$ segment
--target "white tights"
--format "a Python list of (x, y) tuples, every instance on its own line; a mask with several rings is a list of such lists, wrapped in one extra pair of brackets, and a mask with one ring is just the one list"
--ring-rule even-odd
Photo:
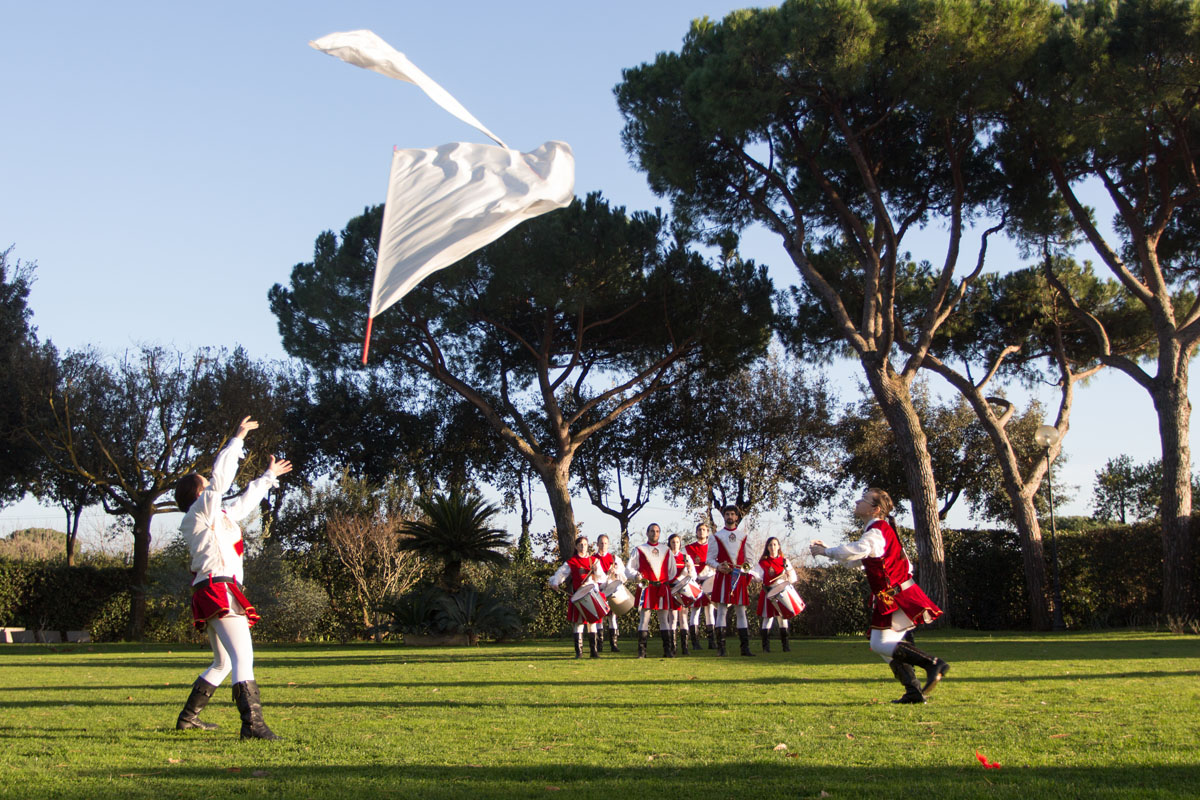
[(213, 663), (199, 676), (213, 686), (218, 686), (232, 670), (232, 680), (234, 684), (254, 679), (252, 642), (247, 617), (242, 615), (229, 615), (222, 618), (214, 618), (207, 622), (207, 632), (214, 655)]
[(907, 632), (915, 627), (912, 621), (904, 611), (898, 609), (892, 613), (892, 629), (872, 629), (870, 635), (870, 649), (882, 657), (885, 662), (890, 663), (892, 654), (898, 642), (902, 640)]
[[(761, 626), (762, 630), (767, 631), (771, 630), (777, 618), (773, 616), (764, 619)], [(778, 618), (781, 630), (788, 630), (789, 626), (788, 621), (782, 618)]]
[[(607, 615), (606, 619), (609, 621), (610, 626), (613, 631), (617, 631), (619, 628), (619, 623), (617, 615), (614, 613)], [(603, 625), (603, 621), (599, 625), (602, 629)]]
[[(665, 631), (674, 630), (674, 612), (669, 610), (657, 610), (660, 630)], [(653, 610), (649, 609), (642, 609), (640, 612), (638, 631), (640, 632), (649, 630), (650, 616)]]
[[(745, 605), (733, 605), (736, 613), (736, 628), (743, 629), (748, 628), (748, 622)], [(716, 620), (715, 624), (723, 627), (727, 622), (727, 604), (719, 603), (715, 605), (715, 616)]]
[(601, 623), (576, 623), (574, 626), (574, 632), (577, 634), (584, 633), (586, 628), (586, 633), (597, 633)]
[(706, 625), (711, 626), (714, 624), (714, 606), (711, 604), (701, 607), (694, 607), (690, 612), (691, 626), (698, 627), (701, 614), (703, 612)]

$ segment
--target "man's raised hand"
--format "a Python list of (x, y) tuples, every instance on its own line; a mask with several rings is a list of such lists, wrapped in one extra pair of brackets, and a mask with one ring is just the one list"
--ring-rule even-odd
[(272, 454), (269, 458), (268, 471), (277, 478), (293, 470), (291, 462), (285, 459), (281, 459), (277, 460)]
[(235, 436), (238, 438), (244, 439), (247, 434), (259, 427), (259, 423), (255, 421), (248, 415), (243, 419), (239, 425)]

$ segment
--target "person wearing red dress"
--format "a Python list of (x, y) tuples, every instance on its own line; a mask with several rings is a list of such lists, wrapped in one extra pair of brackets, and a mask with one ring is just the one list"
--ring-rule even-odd
[(658, 613), (660, 633), (663, 641), (664, 657), (674, 657), (670, 645), (672, 608), (671, 603), (670, 585), (676, 574), (675, 559), (669, 556), (668, 548), (660, 542), (661, 530), (659, 524), (650, 524), (647, 530), (647, 542), (635, 548), (630, 557), (626, 570), (626, 577), (630, 580), (642, 580), (646, 584), (639, 594), (638, 658), (645, 658), (649, 636), (649, 623), (652, 610)]
[(736, 505), (726, 505), (722, 511), (726, 527), (714, 536), (715, 545), (710, 545), (706, 563), (716, 571), (713, 587), (712, 598), (715, 608), (715, 627), (718, 656), (725, 656), (725, 627), (727, 623), (727, 607), (734, 606), (742, 656), (752, 656), (749, 647), (748, 623), (746, 609), (749, 602), (749, 586), (751, 579), (747, 534), (738, 528), (743, 515)]
[(586, 585), (601, 586), (605, 580), (605, 575), (598, 560), (590, 552), (590, 545), (586, 537), (580, 535), (575, 541), (575, 554), (560, 567), (549, 580), (549, 584), (553, 589), (563, 592), (567, 598), (568, 606), (567, 616), (568, 622), (574, 626), (574, 636), (575, 658), (582, 658), (582, 639), (586, 631), (589, 640), (590, 658), (599, 658), (597, 623), (588, 622), (571, 601), (572, 596)]
[[(671, 612), (669, 612), (671, 623), (670, 644), (672, 657), (677, 654), (677, 641), (682, 643), (680, 649), (683, 655), (689, 655), (688, 636), (686, 617), (688, 609), (672, 593), (670, 597)], [(675, 572), (674, 580), (681, 580), (684, 576), (694, 580), (697, 573), (692, 559), (682, 548), (682, 539), (677, 533), (668, 537), (667, 543), (670, 556), (674, 560)]]
[(793, 584), (798, 580), (797, 575), (789, 560), (783, 555), (779, 540), (775, 537), (769, 537), (757, 566), (751, 570), (757, 579), (762, 582), (762, 589), (757, 600), (757, 613), (761, 622), (762, 652), (770, 652), (770, 631), (777, 618), (779, 622), (781, 649), (785, 652), (790, 652), (789, 631), (788, 620), (778, 615), (777, 611), (767, 600), (769, 590), (784, 584)]
[[(608, 535), (602, 534), (597, 539), (597, 551), (595, 555), (601, 566), (609, 582), (616, 580), (624, 574), (625, 568), (620, 556), (609, 550), (610, 544), (610, 539)], [(605, 628), (605, 620), (609, 623), (607, 635), (610, 648), (610, 652), (619, 652), (618, 642), (619, 636), (619, 621), (616, 611), (611, 611), (599, 625), (601, 629)], [(601, 588), (608, 588), (606, 584)]]
[[(912, 578), (912, 568), (895, 531), (894, 517), (889, 516), (894, 506), (889, 495), (881, 489), (871, 488), (855, 503), (854, 514), (867, 522), (862, 535), (857, 541), (835, 547), (828, 547), (820, 540), (813, 541), (809, 549), (813, 555), (824, 555), (842, 562), (858, 562), (865, 571), (873, 598), (870, 647), (890, 665), (894, 675), (905, 688), (905, 694), (894, 703), (923, 703), (949, 671), (948, 662), (917, 649), (910, 634), (916, 625), (930, 623), (943, 612), (929, 599)], [(925, 669), (926, 679), (923, 687), (916, 677), (913, 667)]]
[[(694, 649), (699, 649), (700, 618), (703, 614), (708, 644), (708, 649), (715, 649), (714, 618), (714, 608), (710, 597), (706, 592), (692, 607), (690, 614), (690, 626), (691, 644)], [(711, 526), (706, 522), (702, 522), (696, 526), (696, 541), (685, 546), (685, 551), (691, 558), (698, 571), (697, 579), (702, 582), (715, 574), (715, 570), (707, 564)]]

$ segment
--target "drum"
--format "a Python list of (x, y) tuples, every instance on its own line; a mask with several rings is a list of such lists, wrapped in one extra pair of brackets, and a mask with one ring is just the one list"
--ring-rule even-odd
[(767, 600), (778, 616), (784, 619), (792, 619), (804, 610), (805, 604), (795, 588), (789, 583), (783, 583), (768, 590)]
[(715, 572), (700, 580), (700, 586), (705, 595), (711, 596), (713, 590), (716, 572)]
[(611, 612), (620, 615), (632, 610), (636, 603), (635, 599), (622, 581), (612, 581), (605, 586), (604, 593)]
[(699, 583), (694, 579), (687, 575), (682, 575), (675, 583), (672, 588), (672, 594), (677, 602), (686, 607), (690, 607), (700, 600), (705, 595)]
[(603, 593), (593, 584), (583, 586), (572, 596), (571, 603), (582, 618), (589, 623), (600, 622), (609, 612), (610, 606)]

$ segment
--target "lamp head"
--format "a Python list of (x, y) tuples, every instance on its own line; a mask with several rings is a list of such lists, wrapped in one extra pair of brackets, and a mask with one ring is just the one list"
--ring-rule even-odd
[(1049, 425), (1040, 425), (1034, 435), (1034, 440), (1040, 447), (1047, 448), (1051, 447), (1059, 441), (1060, 436), (1056, 427)]

